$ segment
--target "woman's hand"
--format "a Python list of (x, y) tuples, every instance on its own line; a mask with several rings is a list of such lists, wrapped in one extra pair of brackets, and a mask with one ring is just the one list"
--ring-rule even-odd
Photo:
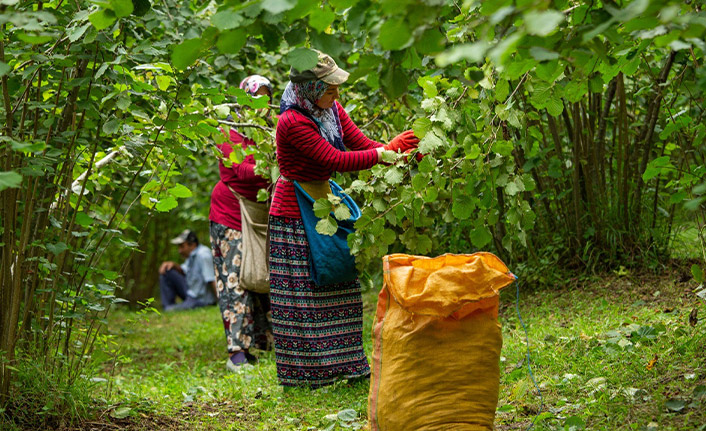
[(398, 152), (405, 152), (418, 146), (419, 140), (414, 134), (413, 130), (408, 130), (398, 135), (390, 141), (391, 142), (383, 147), (386, 150)]
[(386, 152), (386, 150), (385, 146), (381, 147), (377, 147), (376, 149), (378, 157), (378, 163), (382, 162), (382, 155), (385, 150)]

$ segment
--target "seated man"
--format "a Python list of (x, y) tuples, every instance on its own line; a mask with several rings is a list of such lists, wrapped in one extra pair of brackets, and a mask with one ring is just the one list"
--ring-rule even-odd
[[(210, 248), (200, 244), (196, 235), (191, 230), (187, 229), (169, 242), (179, 246), (179, 252), (186, 260), (182, 265), (169, 261), (163, 262), (159, 268), (160, 278), (160, 292), (163, 307), (165, 311), (190, 309), (203, 306), (216, 304), (216, 288), (213, 262)], [(182, 298), (183, 302), (176, 304), (176, 297)]]

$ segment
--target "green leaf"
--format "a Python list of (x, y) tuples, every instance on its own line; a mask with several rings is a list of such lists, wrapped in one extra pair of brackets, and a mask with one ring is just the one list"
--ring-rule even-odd
[(14, 171), (6, 171), (4, 172), (0, 172), (0, 191), (10, 188), (14, 188), (19, 187), (22, 181), (22, 176)]
[(419, 172), (425, 173), (429, 173), (436, 169), (436, 166), (437, 162), (432, 157), (428, 156), (427, 156), (422, 159), (418, 166)]
[(466, 60), (473, 63), (482, 62), (490, 45), (486, 40), (481, 40), (477, 42), (457, 45), (440, 54), (436, 58), (436, 64), (442, 67), (459, 62), (459, 61)]
[(645, 171), (643, 174), (643, 181), (648, 181), (656, 177), (666, 168), (674, 168), (670, 160), (670, 156), (664, 156), (654, 159), (649, 162)]
[(463, 193), (459, 193), (454, 196), (452, 207), (452, 212), (454, 216), (458, 219), (462, 220), (467, 219), (472, 215), (475, 205), (472, 199), (469, 195)]
[(357, 3), (358, 3), (358, 0), (329, 0), (329, 4), (330, 4), (336, 9), (346, 9), (353, 6)]
[(533, 68), (537, 63), (537, 62), (532, 59), (526, 58), (528, 59), (516, 59), (508, 65), (505, 71), (505, 77), (512, 80), (517, 79)]
[(515, 410), (515, 407), (509, 404), (506, 404), (497, 408), (497, 412), (504, 413), (511, 412)]
[(557, 97), (553, 98), (549, 99), (546, 105), (547, 112), (551, 115), (555, 117), (560, 116), (564, 108), (562, 100)]
[(118, 419), (122, 419), (128, 416), (131, 412), (131, 408), (129, 407), (124, 406), (122, 407), (116, 408), (115, 410), (111, 411), (110, 415), (115, 418)]
[(687, 197), (687, 193), (685, 190), (681, 190), (671, 195), (669, 200), (669, 204), (676, 204), (682, 202)]
[(430, 203), (436, 201), (438, 197), (439, 193), (438, 189), (434, 187), (430, 187), (425, 190), (424, 197), (424, 201), (428, 203)]
[(665, 404), (668, 410), (674, 412), (679, 412), (683, 410), (686, 406), (686, 404), (684, 400), (676, 398), (671, 398)]
[(543, 109), (548, 102), (551, 96), (551, 85), (544, 82), (536, 82), (533, 86), (534, 88), (530, 96), (530, 103), (538, 109)]
[(691, 272), (695, 281), (698, 283), (703, 283), (704, 281), (704, 273), (700, 266), (696, 264), (695, 264), (691, 266)]
[(320, 33), (327, 29), (331, 25), (334, 20), (336, 16), (334, 12), (328, 9), (316, 9), (310, 13), (309, 18), (309, 25)]
[[(82, 26), (77, 27), (70, 31), (68, 35), (71, 42), (76, 42), (86, 31), (91, 25), (91, 23), (89, 22)], [(0, 76), (2, 76), (1, 70), (0, 72)]]
[(190, 189), (189, 189), (185, 186), (181, 184), (177, 183), (176, 186), (173, 187), (167, 190), (167, 192), (176, 198), (185, 198), (190, 197), (193, 195)]
[(424, 137), (420, 140), (419, 147), (419, 151), (424, 154), (430, 153), (436, 149), (444, 146), (444, 141), (437, 135), (435, 131), (431, 131), (426, 133)]
[(581, 417), (575, 416), (571, 416), (566, 418), (564, 425), (564, 429), (567, 431), (577, 431), (585, 429), (585, 423)]
[(393, 18), (385, 21), (382, 25), (378, 37), (378, 41), (381, 47), (386, 50), (399, 50), (411, 44), (412, 40), (412, 35), (408, 25), (403, 19), (397, 18)]
[(233, 150), (229, 155), (228, 159), (233, 163), (237, 164), (241, 164), (243, 162), (245, 155), (243, 150), (242, 147), (236, 146)]
[(17, 33), (17, 37), (21, 40), (28, 43), (28, 44), (37, 45), (43, 44), (53, 40), (53, 37), (48, 35), (44, 35), (32, 33), (22, 31)]
[(496, 93), (495, 94), (495, 99), (498, 101), (504, 101), (507, 97), (509, 94), (509, 85), (508, 81), (504, 79), (500, 79), (497, 83), (495, 89)]
[(380, 239), (384, 244), (389, 245), (393, 244), (397, 239), (397, 234), (391, 229), (386, 228), (380, 236)]
[(232, 10), (222, 10), (213, 15), (211, 19), (211, 23), (217, 28), (222, 31), (237, 28), (243, 21), (243, 17), (239, 14)]
[(426, 254), (430, 252), (433, 244), (431, 239), (428, 235), (425, 234), (416, 236), (416, 252), (420, 254)]
[(438, 90), (434, 80), (427, 77), (420, 77), (417, 81), (419, 85), (423, 88), (424, 96), (426, 98), (435, 98), (438, 94)]
[(493, 151), (503, 156), (508, 157), (512, 155), (513, 145), (511, 142), (506, 141), (502, 140), (498, 140), (493, 143), (492, 147), (492, 151)]
[(262, 202), (266, 202), (269, 198), (269, 192), (265, 189), (259, 189), (257, 195), (257, 201)]
[(89, 20), (98, 31), (102, 30), (108, 27), (114, 23), (116, 19), (116, 15), (112, 10), (104, 9), (100, 9), (95, 12), (89, 15)]
[(407, 89), (407, 76), (403, 69), (397, 65), (393, 65), (387, 68), (382, 77), (381, 83), (386, 95), (391, 99), (398, 99)]
[(110, 119), (110, 120), (103, 124), (102, 130), (104, 134), (109, 135), (111, 135), (115, 133), (119, 130), (120, 126), (121, 125), (119, 120), (115, 118)]
[(63, 242), (59, 242), (55, 244), (46, 244), (46, 247), (48, 251), (55, 255), (58, 255), (69, 248), (68, 245)]
[(429, 176), (421, 173), (419, 173), (412, 178), (412, 182), (413, 190), (418, 191), (422, 191), (429, 187)]
[(487, 227), (483, 223), (471, 231), (470, 238), (472, 243), (476, 248), (481, 249), (487, 245), (492, 240), (492, 236)]
[(334, 215), (336, 219), (341, 221), (345, 221), (351, 218), (351, 214), (350, 210), (347, 205), (343, 204), (339, 204), (341, 205), (337, 205), (334, 211)]
[(16, 151), (19, 151), (25, 153), (33, 153), (37, 152), (42, 151), (46, 148), (46, 143), (41, 141), (33, 143), (29, 142), (23, 142), (11, 141), (11, 148)]
[(685, 203), (684, 204), (684, 208), (690, 211), (694, 211), (698, 210), (703, 202), (706, 202), (706, 196), (700, 196), (702, 197), (695, 198), (690, 200)]
[(526, 32), (532, 35), (545, 36), (551, 33), (564, 19), (564, 14), (556, 10), (536, 11), (532, 10), (524, 15)]
[(317, 222), (316, 227), (317, 232), (323, 235), (333, 236), (337, 232), (338, 228), (337, 223), (332, 217), (328, 216), (323, 218)]
[(569, 103), (575, 103), (582, 99), (588, 90), (588, 83), (584, 81), (572, 80), (564, 87), (564, 96)]
[(174, 208), (178, 205), (177, 201), (174, 197), (170, 196), (160, 200), (156, 205), (155, 207), (158, 211), (163, 212), (167, 212)]
[(287, 54), (287, 63), (291, 65), (295, 70), (299, 71), (303, 71), (311, 69), (317, 65), (318, 59), (318, 55), (316, 51), (306, 48), (295, 48)]
[(474, 143), (473, 142), (466, 150), (466, 159), (473, 160), (477, 159), (481, 154), (481, 150), (479, 145)]
[(77, 212), (75, 219), (75, 223), (85, 228), (89, 226), (94, 223), (94, 219), (83, 212), (79, 212), (78, 214)]
[(133, 5), (134, 7), (133, 14), (137, 16), (144, 16), (151, 8), (151, 4), (149, 0), (133, 0)]
[(11, 71), (11, 67), (7, 64), (1, 61), (0, 62), (0, 77), (1, 77), (7, 74)]
[(184, 70), (198, 59), (201, 47), (201, 40), (198, 38), (194, 38), (185, 41), (175, 46), (172, 52), (171, 57), (172, 64), (179, 70)]
[(535, 47), (530, 48), (530, 54), (535, 60), (540, 61), (554, 60), (559, 58), (559, 54), (541, 47), (533, 46)]
[(357, 419), (358, 415), (356, 411), (352, 409), (347, 409), (345, 410), (339, 411), (337, 415), (338, 419), (345, 422), (349, 422), (353, 421)]
[(637, 330), (632, 332), (632, 337), (639, 340), (653, 340), (657, 338), (658, 332), (654, 327), (650, 326), (640, 326)]
[(313, 205), (313, 210), (316, 217), (322, 218), (327, 216), (331, 212), (332, 204), (328, 199), (324, 198), (320, 198), (315, 201)]
[(432, 127), (432, 121), (428, 118), (423, 117), (416, 119), (413, 123), (412, 129), (415, 136), (421, 139), (424, 138), (427, 133)]
[(133, 5), (132, 0), (109, 0), (110, 9), (112, 9), (117, 17), (124, 17), (130, 15), (133, 11)]
[(699, 385), (694, 389), (693, 393), (693, 397), (698, 399), (699, 398), (706, 397), (706, 385)]
[(262, 8), (267, 11), (274, 15), (293, 9), (297, 4), (297, 0), (262, 0)]
[(515, 196), (520, 190), (517, 185), (513, 182), (509, 182), (505, 187), (505, 191), (508, 195), (513, 196)]
[(385, 181), (390, 185), (394, 186), (400, 184), (403, 178), (403, 172), (398, 168), (393, 166), (388, 169), (384, 176)]
[(216, 43), (216, 46), (220, 52), (227, 54), (237, 54), (242, 49), (246, 42), (248, 37), (246, 29), (235, 29), (222, 33), (219, 37)]
[(445, 37), (439, 29), (435, 28), (428, 28), (421, 36), (414, 45), (420, 54), (429, 55), (438, 53), (444, 49), (445, 43)]
[(155, 79), (160, 90), (165, 91), (167, 90), (172, 80), (170, 76), (159, 75), (155, 77)]

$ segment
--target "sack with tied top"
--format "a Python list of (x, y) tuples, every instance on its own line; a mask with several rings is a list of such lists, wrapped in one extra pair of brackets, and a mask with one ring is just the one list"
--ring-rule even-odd
[(369, 420), (371, 431), (449, 431), (493, 431), (499, 391), (499, 362), (502, 343), (501, 328), (498, 321), (499, 290), (513, 282), (515, 278), (502, 261), (493, 254), (481, 252), (468, 255), (448, 254), (433, 258), (400, 254), (383, 257), (384, 284), (379, 296), (373, 331), (373, 358), (371, 384), (369, 396)]

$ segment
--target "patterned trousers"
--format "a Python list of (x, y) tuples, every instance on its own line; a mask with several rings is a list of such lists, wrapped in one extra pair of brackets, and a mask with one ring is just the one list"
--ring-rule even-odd
[(247, 291), (240, 286), (239, 279), (242, 251), (242, 232), (211, 221), (210, 226), (210, 234), (216, 278), (216, 283), (219, 296), (218, 300), (225, 331), (228, 353), (234, 353), (240, 351), (246, 351), (252, 347), (263, 350), (271, 350), (273, 341), (269, 295)]

